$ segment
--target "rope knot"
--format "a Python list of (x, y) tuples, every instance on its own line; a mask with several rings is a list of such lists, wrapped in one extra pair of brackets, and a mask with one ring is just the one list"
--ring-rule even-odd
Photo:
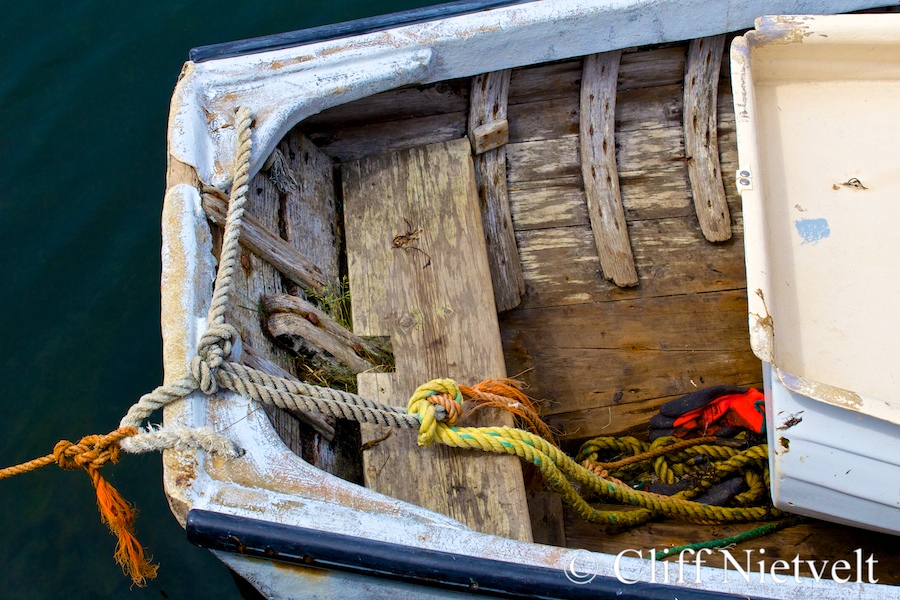
[(462, 414), (462, 407), (463, 397), (459, 387), (453, 379), (436, 379), (418, 387), (409, 401), (407, 408), (407, 412), (418, 416), (420, 423), (418, 438), (418, 445), (427, 446), (433, 443), (439, 420), (445, 422), (450, 426), (454, 426)]
[(239, 333), (234, 327), (225, 323), (211, 325), (203, 335), (198, 345), (198, 354), (192, 359), (190, 367), (193, 377), (197, 380), (199, 389), (209, 395), (216, 393), (218, 387), (215, 376), (216, 371), (230, 354), (233, 347), (233, 341), (237, 339)]
[(53, 456), (58, 466), (67, 470), (83, 468), (89, 471), (99, 469), (108, 462), (116, 463), (120, 459), (121, 453), (119, 443), (123, 438), (136, 434), (137, 429), (126, 427), (105, 435), (91, 435), (81, 438), (76, 444), (66, 440), (60, 440), (54, 447)]

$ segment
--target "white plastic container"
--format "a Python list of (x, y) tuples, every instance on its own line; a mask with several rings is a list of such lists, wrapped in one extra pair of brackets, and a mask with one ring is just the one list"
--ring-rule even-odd
[(764, 17), (756, 21), (756, 30), (736, 39), (732, 47), (732, 72), (740, 167), (735, 176), (743, 201), (751, 341), (754, 352), (764, 363), (774, 504), (786, 510), (891, 533), (900, 533), (900, 304), (900, 14)]

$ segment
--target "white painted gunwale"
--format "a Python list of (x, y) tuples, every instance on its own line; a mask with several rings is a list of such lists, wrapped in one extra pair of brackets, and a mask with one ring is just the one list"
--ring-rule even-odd
[[(836, 1), (562, 0), (513, 6), (334, 41), (242, 57), (185, 65), (172, 101), (169, 130), (169, 156), (195, 167), (202, 181), (225, 190), (229, 187), (234, 137), (231, 116), (237, 106), (248, 106), (255, 115), (251, 177), (281, 138), (299, 121), (324, 109), (396, 87), (425, 83), (621, 48), (705, 36), (750, 27), (757, 16), (774, 13), (841, 12), (877, 6), (878, 1), (850, 0)], [(182, 524), (190, 508), (199, 508), (409, 546), (562, 570), (585, 551), (523, 543), (473, 532), (454, 520), (347, 483), (312, 467), (285, 448), (265, 416), (245, 399), (226, 391), (209, 400), (198, 393), (165, 408), (166, 425), (211, 426), (223, 432), (248, 452), (242, 458), (227, 461), (198, 452), (168, 451), (164, 454), (164, 484), (174, 513)], [(167, 191), (163, 213), (162, 321), (166, 380), (183, 375), (203, 330), (214, 277), (211, 238), (196, 188), (181, 185)], [(271, 598), (353, 596), (360, 583), (358, 576), (298, 567), (275, 568), (266, 561), (218, 553), (219, 557)], [(688, 582), (685, 587), (776, 598), (890, 598), (894, 588), (860, 583), (839, 584), (802, 578), (781, 584), (766, 576), (762, 582), (732, 577), (725, 583), (718, 569), (702, 568), (700, 583)], [(368, 597), (415, 597), (409, 585), (371, 581)], [(649, 582), (649, 562), (627, 557), (621, 561), (623, 575)], [(613, 555), (588, 553), (602, 575), (613, 576)]]

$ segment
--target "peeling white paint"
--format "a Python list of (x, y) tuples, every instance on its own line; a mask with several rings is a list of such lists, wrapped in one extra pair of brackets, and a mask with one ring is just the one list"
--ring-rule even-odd
[(759, 15), (845, 12), (879, 5), (873, 0), (756, 0), (722, 0), (715, 2), (692, 0), (559, 0), (506, 7), (296, 48), (194, 64), (188, 63), (175, 90), (170, 116), (170, 154), (195, 167), (203, 181), (224, 190), (229, 186), (234, 142), (233, 113), (238, 106), (248, 106), (255, 116), (254, 147), (251, 160), (251, 176), (258, 170), (279, 140), (299, 121), (332, 106), (405, 85), (426, 83), (622, 48), (687, 39), (748, 28)]

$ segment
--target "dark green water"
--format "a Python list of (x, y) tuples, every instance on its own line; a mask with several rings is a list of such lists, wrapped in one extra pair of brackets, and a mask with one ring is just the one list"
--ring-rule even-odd
[[(314, 26), (436, 3), (423, 0), (248, 2), (121, 2), (93, 1), (7, 3), (0, 21), (0, 249), (7, 255), (0, 263), (0, 325), (3, 415), (0, 419), (0, 467), (49, 453), (58, 440), (114, 430), (128, 405), (161, 382), (161, 341), (159, 328), (160, 214), (164, 189), (166, 118), (172, 89), (190, 47)], [(228, 572), (209, 552), (190, 546), (169, 511), (162, 491), (160, 456), (128, 456), (118, 465), (104, 469), (104, 475), (140, 509), (136, 533), (161, 566), (158, 578), (143, 589), (133, 588), (112, 560), (115, 541), (100, 522), (88, 477), (82, 472), (64, 472), (54, 466), (0, 482), (0, 598), (239, 598)]]

